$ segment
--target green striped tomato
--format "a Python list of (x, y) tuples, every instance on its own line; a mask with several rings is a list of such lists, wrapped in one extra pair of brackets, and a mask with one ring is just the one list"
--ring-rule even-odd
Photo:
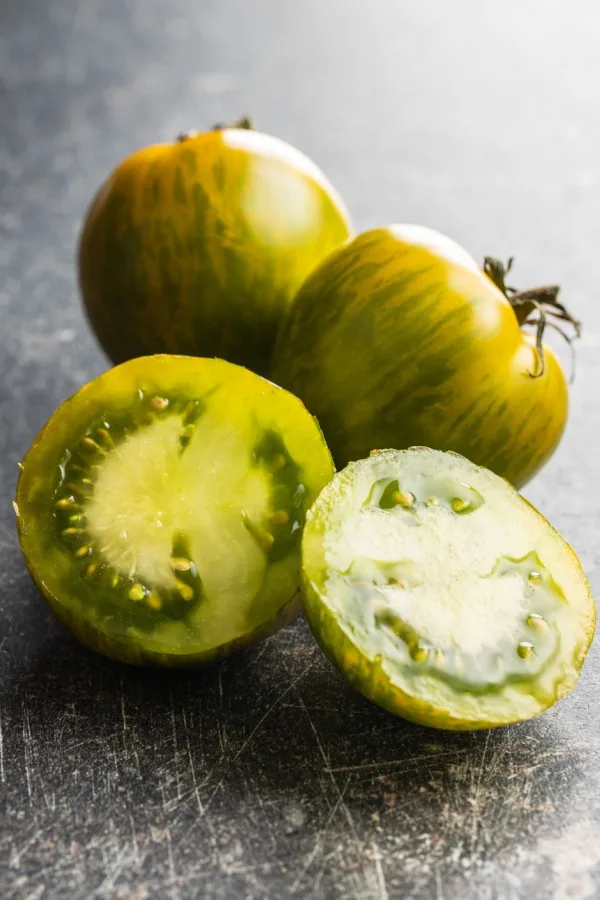
[(163, 352), (225, 358), (263, 374), (267, 372), (279, 323), (304, 277), (334, 248), (348, 237), (350, 224), (340, 197), (314, 163), (290, 145), (244, 126), (183, 135), (177, 142), (144, 148), (122, 162), (99, 190), (86, 216), (79, 246), (79, 281), (85, 309), (101, 345), (115, 364), (136, 356)]
[(533, 321), (540, 306), (546, 315), (564, 318), (554, 292), (554, 305), (543, 298), (537, 307), (531, 299), (535, 292), (507, 297), (462, 248), (441, 234), (416, 226), (394, 226), (365, 232), (332, 253), (305, 281), (281, 330), (274, 355), (272, 379), (298, 395), (319, 421), (338, 467), (366, 456), (374, 449), (420, 445), (455, 451), (503, 476), (517, 486), (524, 484), (547, 460), (559, 442), (567, 418), (568, 388), (561, 365), (549, 346), (536, 347), (536, 336), (523, 330), (522, 325)]

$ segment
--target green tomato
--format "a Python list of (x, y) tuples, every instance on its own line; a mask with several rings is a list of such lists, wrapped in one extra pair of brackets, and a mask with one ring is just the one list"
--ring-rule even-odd
[(377, 229), (360, 235), (333, 252), (303, 283), (280, 333), (274, 355), (273, 380), (295, 393), (319, 420), (338, 468), (379, 448), (421, 445), (460, 453), (520, 486), (533, 476), (554, 451), (566, 425), (568, 402), (567, 381), (556, 355), (541, 340), (543, 321), (538, 322), (539, 341), (523, 327), (544, 316), (544, 321), (564, 325), (564, 318), (577, 325), (557, 303), (557, 287), (524, 294), (505, 297), (503, 275), (498, 263), (488, 259), (486, 267), (497, 283), (480, 269), (466, 251), (447, 238), (428, 229), (408, 225)]
[(341, 198), (318, 167), (300, 151), (278, 139), (250, 129), (247, 122), (239, 126), (183, 135), (175, 142), (147, 147), (124, 159), (98, 191), (86, 215), (79, 246), (79, 280), (85, 308), (99, 342), (114, 363), (153, 353), (172, 353), (222, 358), (264, 374), (268, 373), (276, 332), (300, 284), (317, 263), (349, 236), (350, 223)]

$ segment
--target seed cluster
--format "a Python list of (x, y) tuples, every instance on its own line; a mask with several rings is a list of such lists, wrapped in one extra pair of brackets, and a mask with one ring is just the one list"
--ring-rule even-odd
[(385, 569), (391, 567), (392, 563), (376, 564), (384, 578), (375, 575), (372, 581), (356, 580), (350, 569), (348, 579), (354, 590), (360, 592), (365, 604), (377, 597), (373, 612), (375, 625), (394, 635), (405, 649), (407, 661), (418, 666), (417, 671), (431, 674), (472, 690), (484, 690), (509, 681), (525, 680), (539, 673), (551, 657), (556, 645), (557, 633), (547, 619), (564, 599), (562, 593), (534, 551), (522, 559), (501, 558), (489, 577), (504, 577), (517, 574), (523, 579), (524, 596), (534, 608), (524, 616), (515, 644), (508, 639), (486, 652), (474, 655), (461, 652), (454, 647), (434, 647), (404, 618), (390, 605), (389, 594), (384, 594), (385, 586), (401, 591), (410, 589), (410, 582), (394, 576), (385, 577)]
[[(201, 597), (202, 585), (194, 563), (187, 555), (187, 543), (180, 535), (176, 539), (177, 549), (170, 561), (171, 570), (176, 574), (175, 589), (170, 592), (162, 592), (143, 583), (135, 578), (135, 563), (133, 563), (128, 577), (113, 570), (106, 562), (102, 547), (96, 545), (86, 527), (85, 504), (93, 491), (95, 474), (99, 469), (102, 457), (106, 457), (117, 446), (119, 438), (113, 435), (113, 427), (104, 420), (100, 426), (92, 428), (80, 441), (78, 446), (65, 463), (65, 476), (61, 488), (64, 493), (55, 503), (56, 516), (61, 526), (60, 533), (62, 539), (70, 548), (75, 559), (84, 563), (82, 573), (85, 579), (94, 579), (97, 588), (115, 592), (135, 604), (144, 604), (148, 610), (158, 612), (176, 596), (187, 604)], [(151, 396), (146, 406), (142, 404), (140, 424), (148, 424), (156, 415), (174, 408), (167, 397)], [(201, 401), (191, 401), (186, 407), (183, 414), (184, 428), (182, 434), (187, 444), (193, 432), (195, 420), (202, 411)], [(146, 400), (144, 392), (139, 391), (140, 402)], [(122, 428), (123, 434), (127, 434), (127, 428)]]
[(305, 488), (301, 481), (301, 470), (289, 453), (279, 433), (271, 429), (266, 429), (251, 454), (254, 465), (263, 466), (270, 474), (272, 486), (271, 491), (271, 503), (273, 510), (262, 523), (253, 522), (245, 511), (241, 511), (244, 525), (259, 547), (266, 555), (269, 562), (274, 562), (286, 556), (297, 547), (301, 534), (306, 512), (306, 495)]
[[(143, 608), (149, 613), (157, 613), (167, 607), (169, 616), (173, 616), (174, 606), (182, 602), (179, 617), (186, 615), (184, 610), (202, 599), (202, 582), (189, 550), (188, 540), (181, 534), (174, 535), (170, 567), (175, 577), (174, 588), (166, 590), (144, 583), (136, 572), (136, 560), (132, 552), (128, 575), (115, 571), (106, 561), (106, 552), (111, 545), (103, 546), (94, 540), (86, 525), (85, 503), (92, 495), (96, 478), (103, 461), (132, 430), (131, 409), (125, 421), (112, 423), (105, 420), (89, 429), (65, 460), (63, 477), (55, 504), (55, 513), (61, 539), (69, 548), (75, 560), (82, 564), (81, 576), (94, 584), (99, 603), (102, 596), (106, 603), (122, 602), (124, 597), (137, 611), (137, 617)], [(273, 481), (272, 510), (261, 523), (254, 522), (245, 512), (241, 512), (244, 525), (262, 551), (273, 561), (284, 556), (298, 543), (305, 514), (305, 490), (300, 481), (300, 469), (289, 455), (279, 433), (268, 430), (250, 454), (249, 464), (264, 465), (271, 473)], [(181, 416), (180, 453), (184, 453), (195, 432), (197, 420), (205, 410), (205, 402), (197, 399), (182, 403), (162, 395), (148, 394), (138, 390), (139, 403), (133, 423), (133, 430), (148, 425), (158, 417), (176, 414)], [(129, 566), (129, 554), (125, 563)]]
[(363, 506), (375, 506), (386, 511), (392, 511), (397, 508), (402, 510), (416, 512), (424, 507), (435, 508), (445, 504), (458, 514), (464, 514), (476, 511), (484, 502), (482, 495), (468, 485), (452, 482), (436, 484), (435, 480), (424, 478), (422, 487), (428, 486), (429, 490), (424, 493), (412, 485), (412, 489), (401, 488), (398, 480), (393, 478), (384, 478), (374, 482), (365, 501)]

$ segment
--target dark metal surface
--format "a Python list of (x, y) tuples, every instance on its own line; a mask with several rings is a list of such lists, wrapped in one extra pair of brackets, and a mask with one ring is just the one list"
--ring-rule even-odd
[(250, 111), (264, 128), (298, 145), (322, 165), (346, 198), (359, 228), (401, 220), (432, 225), (451, 234), (477, 255), (518, 256), (513, 279), (523, 287), (556, 281), (584, 324), (569, 432), (554, 459), (527, 492), (579, 551), (595, 590), (598, 586), (600, 488), (597, 463), (600, 308), (597, 277), (600, 137), (600, 69), (598, 4), (519, 0), (502, 3), (383, 0), (169, 0), (3, 0), (0, 11), (0, 894), (4, 898), (119, 898), (125, 900), (207, 898), (305, 898), (378, 900), (440, 898), (591, 898), (600, 896), (600, 721), (597, 698), (600, 661), (594, 647), (577, 692), (538, 721), (475, 736), (438, 733), (399, 722), (356, 697), (324, 661), (301, 619), (255, 650), (205, 673), (145, 672), (110, 664), (80, 648), (60, 630), (30, 583), (15, 540), (12, 505), (18, 460), (57, 403), (106, 367), (79, 309), (73, 260), (77, 230), (88, 199), (110, 168), (135, 147)]

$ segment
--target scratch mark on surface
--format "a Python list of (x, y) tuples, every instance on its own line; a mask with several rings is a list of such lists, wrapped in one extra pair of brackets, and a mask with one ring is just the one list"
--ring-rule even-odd
[(180, 773), (180, 769), (178, 765), (178, 746), (174, 698), (172, 692), (169, 699), (170, 705), (170, 714), (173, 745), (173, 757), (175, 773), (176, 791), (178, 801), (181, 799)]
[(222, 711), (223, 708), (223, 690), (222, 679), (223, 665), (220, 665), (218, 671), (218, 682), (219, 700), (219, 704)]
[(0, 706), (0, 782), (5, 785), (6, 781), (5, 770), (4, 763), (4, 742), (2, 720), (2, 710)]
[(170, 829), (166, 829), (167, 851), (168, 862), (170, 877), (173, 889), (170, 893), (174, 900), (179, 900), (179, 891), (177, 887), (177, 881), (174, 861), (172, 843), (171, 834)]
[(125, 707), (125, 701), (123, 687), (123, 681), (124, 680), (120, 679), (120, 704), (122, 721), (123, 733), (125, 733), (128, 729)]
[(472, 817), (471, 840), (472, 849), (476, 845), (480, 821), (480, 793), (481, 785), (490, 738), (491, 731), (488, 729), (481, 759), (472, 804)]
[(32, 783), (31, 778), (32, 774), (31, 761), (31, 749), (33, 741), (32, 736), (29, 717), (29, 711), (27, 705), (26, 697), (24, 694), (22, 703), (23, 717), (23, 737), (25, 752), (25, 765), (27, 789), (29, 801), (32, 802)]
[(230, 761), (235, 763), (250, 743), (265, 721), (268, 717), (287, 695), (309, 671), (312, 667), (315, 661), (311, 661), (305, 668), (287, 687), (267, 710), (261, 718), (248, 737)]
[(379, 894), (378, 900), (389, 900), (389, 897), (382, 865), (382, 857), (379, 848), (375, 842), (373, 842), (373, 854)]
[(100, 848), (103, 857), (104, 869), (107, 870), (107, 874), (98, 888), (97, 892), (97, 896), (110, 896), (114, 888), (115, 883), (128, 862), (129, 862), (129, 855), (127, 847), (124, 847), (114, 860), (109, 860), (103, 848)]
[(218, 683), (219, 705), (220, 714), (217, 721), (217, 730), (222, 754), (224, 755), (227, 743), (226, 732), (226, 728), (223, 722), (223, 712), (224, 708), (223, 695), (223, 690), (222, 675), (224, 666), (223, 664), (219, 666), (218, 673)]
[(203, 805), (203, 816), (206, 817), (211, 804), (218, 791), (222, 788), (224, 783), (224, 779), (221, 779), (217, 784), (210, 795), (207, 800)]
[(139, 848), (137, 838), (133, 817), (131, 813), (129, 813), (129, 819), (131, 827), (132, 845), (135, 863), (139, 867), (141, 860), (139, 852)]
[(440, 873), (438, 868), (436, 868), (435, 871), (436, 895), (436, 900), (444, 900), (442, 881)]
[(424, 760), (442, 759), (446, 757), (462, 755), (471, 752), (469, 748), (455, 749), (438, 753), (429, 754), (396, 760), (384, 760), (360, 764), (334, 767), (327, 766), (322, 770), (328, 774), (341, 773), (391, 767), (406, 766), (409, 771), (415, 765), (419, 766)]
[(47, 809), (54, 811), (56, 807), (56, 801), (55, 794), (53, 793), (49, 795), (46, 788), (42, 773), (43, 769), (39, 769), (38, 776), (42, 793)]
[(9, 868), (18, 870), (20, 867), (21, 859), (26, 852), (36, 841), (42, 833), (42, 829), (38, 829), (35, 833), (18, 851), (14, 848), (11, 851), (9, 863)]
[(263, 641), (263, 645), (257, 655), (250, 663), (250, 667), (252, 667), (259, 663), (262, 657), (266, 651), (270, 640), (270, 638)]
[(319, 851), (322, 847), (322, 840), (342, 803), (344, 798), (345, 793), (350, 781), (350, 777), (348, 777), (343, 788), (339, 794), (322, 829), (318, 832), (314, 847), (308, 855), (302, 868), (291, 887), (290, 893), (293, 894), (297, 891), (304, 877), (310, 868)]
[(204, 811), (200, 796), (194, 761), (189, 738), (189, 734), (186, 715), (185, 708), (182, 708), (182, 716), (187, 749), (188, 759), (192, 778), (193, 792), (195, 796), (200, 816), (204, 815)]
[[(299, 700), (303, 708), (314, 736), (318, 749), (327, 769), (330, 769), (330, 761), (325, 751), (316, 728), (302, 697), (298, 695)], [(342, 808), (346, 816), (347, 821), (352, 831), (357, 846), (359, 845), (359, 841), (355, 826), (355, 824), (349, 809), (346, 804), (342, 801)], [(340, 796), (340, 789), (333, 770), (328, 772), (337, 795)]]
[[(286, 695), (290, 692), (307, 673), (314, 664), (314, 659), (305, 668), (294, 680), (279, 696), (263, 715), (255, 727), (229, 762), (235, 763), (249, 745), (265, 721), (273, 711), (281, 702)], [(206, 816), (214, 798), (218, 792), (223, 786), (225, 780), (223, 777), (217, 784), (209, 797), (203, 805), (203, 815)], [(204, 783), (210, 778), (211, 772), (209, 772)], [(224, 761), (222, 756), (219, 762)]]

